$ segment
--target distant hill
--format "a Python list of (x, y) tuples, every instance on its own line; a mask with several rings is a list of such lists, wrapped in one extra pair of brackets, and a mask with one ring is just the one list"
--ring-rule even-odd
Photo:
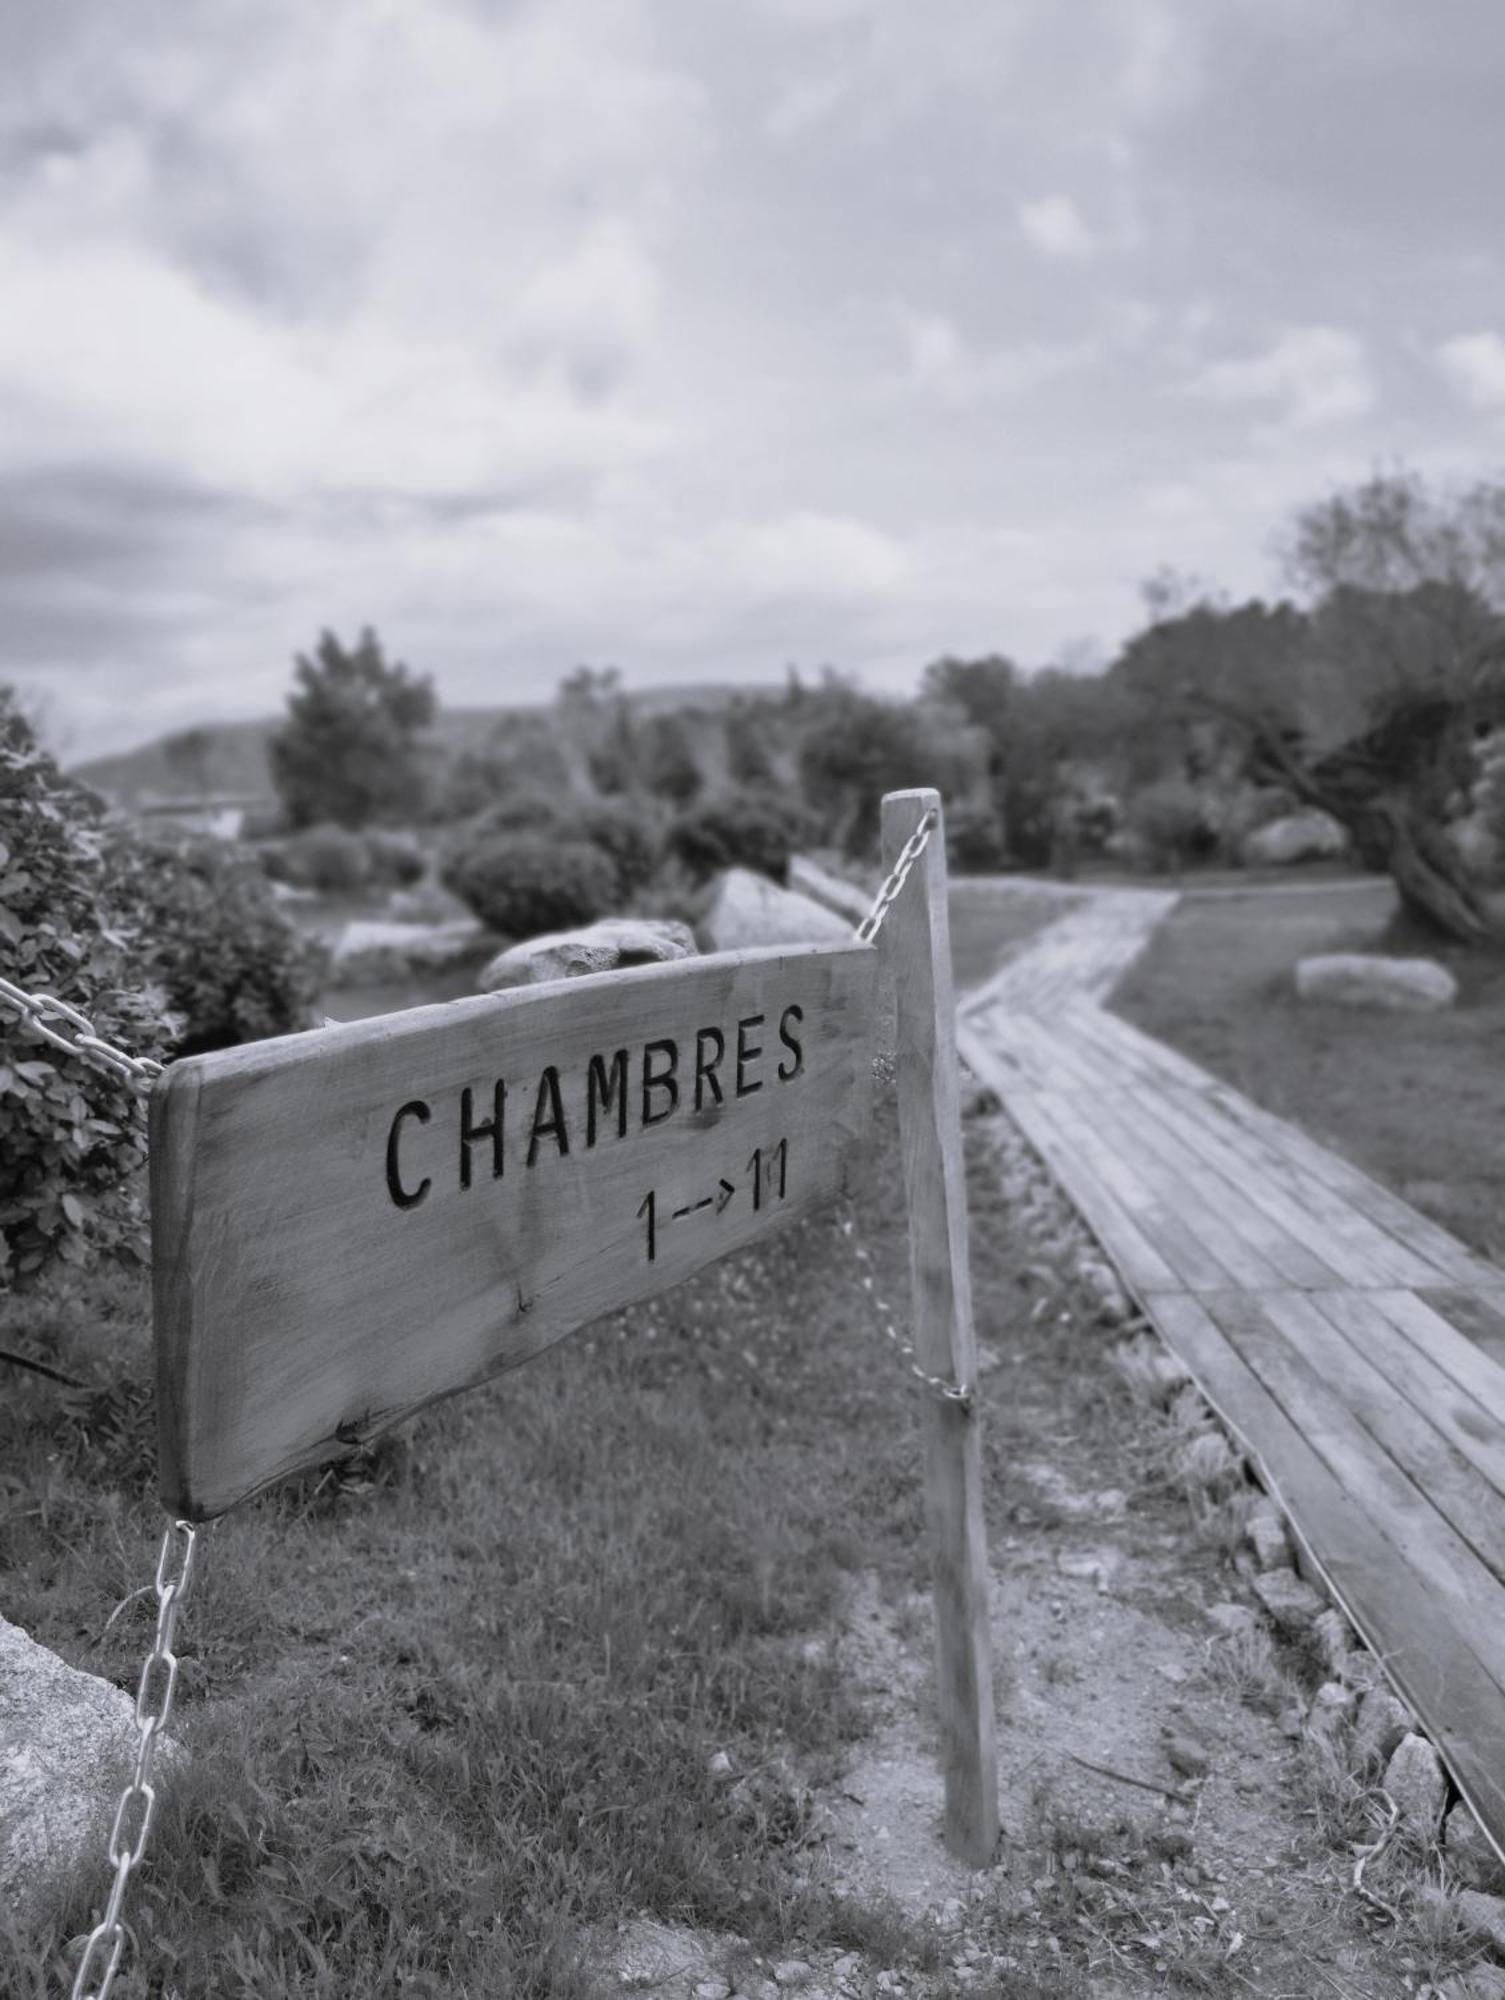
[[(131, 807), (156, 799), (219, 795), (272, 800), (275, 796), (267, 745), (282, 723), (282, 717), (221, 724), (175, 732), (132, 750), (87, 761), (72, 768), (72, 775), (118, 805)], [(738, 698), (777, 693), (777, 684), (754, 687), (707, 683), (623, 690), (633, 710), (644, 715), (686, 709), (721, 711)], [(510, 717), (538, 712), (538, 707), (511, 706), (441, 708), (434, 726), (434, 739), (452, 754), (474, 746)]]

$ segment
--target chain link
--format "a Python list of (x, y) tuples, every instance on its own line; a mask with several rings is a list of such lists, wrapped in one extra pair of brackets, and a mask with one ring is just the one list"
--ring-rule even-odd
[(858, 942), (870, 943), (875, 940), (890, 908), (901, 892), (912, 866), (924, 850), (932, 833), (939, 824), (939, 810), (932, 806), (926, 810), (914, 832), (905, 844), (887, 878), (878, 892), (872, 908), (855, 930)]
[(879, 1329), (905, 1360), (910, 1374), (940, 1400), (956, 1404), (970, 1411), (975, 1401), (975, 1388), (926, 1372), (917, 1361), (914, 1347), (898, 1332), (892, 1309), (878, 1291), (876, 1271), (870, 1254), (858, 1235), (855, 1217), (849, 1210), (841, 1216), (838, 1225), (857, 1266), (857, 1279), (868, 1297), (878, 1321)]
[(150, 1082), (162, 1073), (165, 1065), (153, 1058), (132, 1055), (100, 1037), (92, 1021), (73, 1005), (50, 994), (31, 994), (0, 976), (0, 1001), (4, 1001), (24, 1019), (32, 1032), (51, 1045), (139, 1083)]
[[(131, 1874), (142, 1860), (155, 1811), (156, 1792), (151, 1780), (158, 1739), (169, 1720), (177, 1681), (178, 1659), (172, 1648), (178, 1615), (191, 1582), (197, 1534), (192, 1523), (179, 1519), (164, 1531), (154, 1579), (158, 1610), (153, 1646), (143, 1666), (135, 1704), (136, 1752), (132, 1774), (118, 1802), (106, 1850), (114, 1875), (103, 1915), (88, 1938), (71, 1988), (71, 2000), (105, 2000), (117, 1973), (128, 1933), (121, 1911)], [(165, 1673), (154, 1689), (154, 1678), (160, 1669)], [(134, 1837), (125, 1838), (134, 1818)]]

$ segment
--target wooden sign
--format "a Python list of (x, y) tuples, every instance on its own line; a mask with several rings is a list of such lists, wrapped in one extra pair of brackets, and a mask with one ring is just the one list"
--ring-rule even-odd
[(208, 1519), (283, 1476), (337, 1458), (425, 1404), (525, 1361), (594, 1317), (671, 1288), (714, 1259), (807, 1214), (842, 1191), (871, 1107), (870, 1030), (877, 956), (872, 947), (841, 944), (725, 954), (464, 1000), (179, 1061), (154, 1086), (150, 1145), (162, 1501), (178, 1517)]

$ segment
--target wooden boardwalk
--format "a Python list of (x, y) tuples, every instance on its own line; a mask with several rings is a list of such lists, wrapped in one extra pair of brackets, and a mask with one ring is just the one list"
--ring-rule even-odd
[(958, 1039), (969, 1065), (992, 1086), (1081, 1213), (1155, 1325), (1253, 1459), (1336, 1598), (1418, 1715), (1495, 1844), (1505, 1852), (1505, 1275), (1355, 1167), (1099, 1005), (1175, 898), (1116, 892), (1072, 911), (961, 1007)]

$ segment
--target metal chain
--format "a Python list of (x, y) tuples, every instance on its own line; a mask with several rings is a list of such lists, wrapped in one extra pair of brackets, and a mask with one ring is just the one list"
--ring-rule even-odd
[(931, 807), (926, 810), (914, 832), (905, 844), (887, 878), (878, 892), (872, 908), (855, 930), (858, 942), (870, 943), (875, 940), (890, 908), (902, 890), (912, 866), (927, 845), (930, 835), (938, 825), (940, 816), (937, 808)]
[[(52, 1045), (136, 1082), (150, 1082), (162, 1073), (165, 1066), (154, 1058), (135, 1056), (106, 1041), (97, 1032), (92, 1021), (77, 1008), (51, 994), (30, 994), (7, 979), (0, 978), (0, 998), (21, 1015), (33, 1032)], [(60, 1023), (68, 1032), (59, 1032), (54, 1023)]]
[(975, 1399), (975, 1388), (926, 1372), (917, 1361), (914, 1348), (898, 1331), (891, 1308), (878, 1291), (875, 1267), (869, 1253), (858, 1234), (854, 1215), (849, 1210), (840, 1218), (839, 1227), (848, 1244), (858, 1268), (857, 1277), (873, 1308), (881, 1331), (904, 1359), (911, 1374), (929, 1391), (940, 1399), (971, 1410)]
[[(176, 1686), (178, 1659), (172, 1648), (178, 1612), (190, 1586), (197, 1533), (192, 1523), (179, 1519), (165, 1529), (154, 1576), (158, 1610), (154, 1642), (143, 1668), (135, 1704), (137, 1743), (133, 1772), (118, 1802), (106, 1852), (115, 1874), (103, 1915), (88, 1938), (71, 1990), (71, 2000), (106, 2000), (119, 1967), (128, 1930), (120, 1912), (131, 1875), (142, 1860), (155, 1811), (156, 1793), (151, 1777), (158, 1736), (168, 1723)], [(127, 1841), (125, 1835), (132, 1813), (137, 1815), (134, 1837)], [(168, 1573), (178, 1547), (182, 1555), (175, 1574)], [(157, 1705), (152, 1706), (154, 1674), (163, 1673), (156, 1687)], [(102, 1960), (96, 1983), (91, 1983)]]

